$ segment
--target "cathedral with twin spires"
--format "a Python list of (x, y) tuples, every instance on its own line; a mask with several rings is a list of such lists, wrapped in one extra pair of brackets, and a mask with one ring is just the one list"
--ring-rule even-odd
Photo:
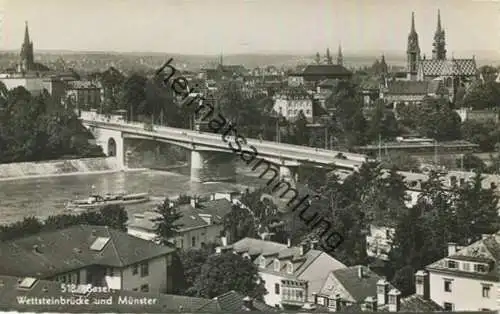
[(447, 54), (445, 38), (445, 31), (442, 25), (440, 12), (438, 9), (437, 20), (437, 26), (435, 32), (431, 59), (426, 59), (425, 54), (422, 58), (419, 42), (419, 37), (415, 25), (415, 16), (412, 11), (410, 35), (408, 35), (406, 68), (407, 76), (407, 80), (414, 81), (422, 81), (435, 80), (442, 81), (449, 93), (450, 98), (452, 101), (459, 87), (467, 88), (478, 76), (478, 71), (474, 57), (470, 59), (463, 59), (447, 58)]

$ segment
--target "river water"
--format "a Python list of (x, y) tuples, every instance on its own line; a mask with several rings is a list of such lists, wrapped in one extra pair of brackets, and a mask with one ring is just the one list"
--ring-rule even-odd
[[(101, 174), (92, 174), (76, 175), (31, 179), (19, 179), (0, 182), (0, 224), (11, 223), (22, 219), (27, 216), (33, 216), (43, 219), (51, 215), (66, 213), (65, 204), (71, 199), (88, 197), (94, 188), (97, 193), (113, 193), (124, 192), (135, 193), (148, 192), (153, 196), (163, 197), (184, 194), (196, 195), (219, 191), (242, 190), (248, 186), (256, 187), (266, 182), (256, 177), (258, 174), (252, 173), (250, 169), (238, 168), (237, 173), (237, 179), (235, 183), (222, 182), (214, 183), (192, 183), (184, 168), (176, 172), (169, 172), (149, 170), (137, 172), (124, 172)], [(145, 204), (131, 205), (126, 207), (129, 217), (134, 213), (150, 209), (155, 205), (153, 201)]]

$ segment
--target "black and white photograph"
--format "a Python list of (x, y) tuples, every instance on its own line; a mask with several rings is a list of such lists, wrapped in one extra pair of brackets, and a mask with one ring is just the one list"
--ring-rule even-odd
[(499, 313), (500, 303), (500, 0), (0, 0), (0, 313), (227, 313), (250, 312), (295, 313), (432, 312)]

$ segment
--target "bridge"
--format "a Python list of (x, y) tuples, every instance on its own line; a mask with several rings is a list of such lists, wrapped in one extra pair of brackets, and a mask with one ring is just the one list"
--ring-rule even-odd
[[(132, 122), (126, 122), (118, 116), (97, 114), (96, 112), (82, 111), (79, 117), (83, 125), (91, 131), (95, 137), (98, 145), (102, 147), (104, 153), (109, 156), (115, 156), (122, 170), (126, 169), (126, 154), (124, 144), (125, 139), (141, 139), (167, 143), (179, 146), (191, 151), (190, 165), (191, 171), (191, 180), (197, 182), (217, 181), (234, 179), (236, 175), (235, 167), (232, 161), (239, 155), (254, 171), (261, 163), (278, 170), (280, 179), (296, 182), (297, 176), (297, 167), (303, 164), (310, 164), (320, 166), (333, 166), (340, 169), (353, 170), (358, 169), (367, 158), (365, 155), (274, 142), (254, 139), (246, 138), (246, 145), (242, 145), (243, 154), (238, 154), (228, 143), (236, 144), (234, 136), (227, 136), (227, 142), (222, 139), (223, 130), (219, 134), (203, 132), (157, 125), (146, 127), (144, 123)], [(255, 157), (249, 162), (248, 156)], [(249, 149), (252, 145), (256, 150)], [(251, 155), (252, 151), (258, 155)], [(243, 159), (244, 154), (247, 158)]]

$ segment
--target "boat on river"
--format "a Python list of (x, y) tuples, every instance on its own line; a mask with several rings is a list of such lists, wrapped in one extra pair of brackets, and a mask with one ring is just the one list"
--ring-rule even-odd
[(102, 196), (100, 195), (94, 194), (85, 199), (76, 200), (68, 202), (66, 208), (71, 211), (77, 212), (81, 212), (91, 210), (97, 210), (109, 205), (126, 205), (143, 203), (148, 202), (150, 198), (148, 193), (142, 193), (130, 194), (121, 193), (117, 194), (106, 194)]

